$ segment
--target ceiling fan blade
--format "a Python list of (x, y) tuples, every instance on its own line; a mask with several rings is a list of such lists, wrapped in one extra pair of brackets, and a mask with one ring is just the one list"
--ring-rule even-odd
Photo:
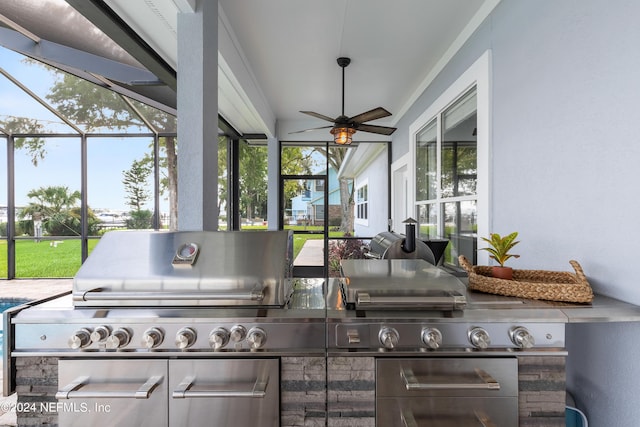
[(383, 126), (360, 124), (355, 128), (359, 131), (385, 135), (391, 135), (397, 128)]
[(335, 119), (318, 113), (309, 111), (299, 111), (304, 114), (305, 114), (324, 120), (332, 122), (335, 122)]
[(289, 132), (289, 134), (294, 134), (307, 132), (316, 130), (332, 128), (333, 126), (334, 125), (329, 125), (327, 126), (318, 127), (314, 128), (311, 128), (299, 131)]
[(360, 124), (368, 121), (375, 120), (380, 118), (387, 117), (391, 115), (391, 113), (385, 109), (381, 107), (376, 108), (371, 110), (357, 115), (349, 118), (349, 122), (352, 123)]

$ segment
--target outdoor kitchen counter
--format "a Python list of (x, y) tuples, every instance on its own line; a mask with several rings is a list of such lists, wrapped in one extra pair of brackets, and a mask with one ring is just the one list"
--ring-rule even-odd
[(628, 303), (602, 295), (596, 294), (591, 304), (570, 303), (517, 298), (489, 294), (472, 291), (467, 292), (467, 305), (464, 310), (451, 313), (432, 311), (423, 311), (418, 309), (393, 311), (394, 310), (369, 310), (365, 313), (357, 310), (347, 310), (341, 306), (337, 279), (329, 280), (327, 299), (327, 319), (342, 320), (362, 318), (387, 318), (392, 319), (403, 318), (428, 319), (436, 322), (440, 320), (450, 322), (477, 321), (513, 321), (585, 323), (638, 322), (640, 318), (640, 306)]
[(563, 312), (567, 317), (567, 323), (600, 323), (623, 322), (635, 322), (640, 321), (640, 306), (635, 305), (611, 298), (601, 295), (596, 294), (592, 305), (568, 304), (561, 308)]

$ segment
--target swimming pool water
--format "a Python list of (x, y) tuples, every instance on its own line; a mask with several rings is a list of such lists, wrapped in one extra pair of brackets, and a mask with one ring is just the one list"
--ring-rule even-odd
[(6, 310), (10, 308), (30, 301), (30, 300), (22, 298), (0, 298), (0, 312), (4, 312)]

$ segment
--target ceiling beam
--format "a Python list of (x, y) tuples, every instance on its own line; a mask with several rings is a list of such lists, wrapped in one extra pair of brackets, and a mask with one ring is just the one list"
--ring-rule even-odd
[(191, 13), (195, 12), (196, 8), (196, 0), (173, 0), (173, 2), (179, 10), (180, 12), (187, 13)]
[(177, 90), (177, 75), (175, 70), (148, 45), (145, 41), (101, 0), (65, 0), (74, 8), (95, 25), (116, 43), (131, 55), (164, 83), (175, 91)]

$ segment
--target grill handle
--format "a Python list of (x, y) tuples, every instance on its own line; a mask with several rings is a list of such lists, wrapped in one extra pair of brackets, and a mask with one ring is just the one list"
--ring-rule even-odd
[[(401, 412), (401, 418), (404, 427), (419, 427), (420, 425), (416, 420), (412, 412), (408, 411)], [(496, 427), (496, 425), (484, 414), (476, 412), (474, 415), (476, 419), (472, 421), (478, 421), (478, 424), (473, 424), (473, 426), (482, 427)], [(468, 422), (471, 420), (465, 419), (451, 419), (447, 425), (451, 425), (452, 427), (456, 427), (462, 425), (469, 426)], [(440, 425), (446, 425), (444, 424), (437, 424)]]
[(189, 390), (195, 380), (195, 376), (186, 376), (179, 385), (177, 389), (173, 391), (172, 396), (174, 399), (195, 398), (264, 398), (266, 395), (266, 391), (268, 380), (268, 378), (264, 379), (258, 378), (250, 389), (241, 390), (228, 389), (230, 390)]
[(466, 297), (453, 295), (440, 297), (430, 296), (423, 297), (416, 295), (407, 296), (399, 295), (390, 295), (382, 296), (372, 295), (366, 292), (356, 292), (356, 302), (358, 306), (377, 306), (388, 307), (396, 305), (399, 306), (410, 306), (423, 305), (431, 307), (441, 307), (445, 309), (451, 309), (464, 308), (466, 305)]
[(420, 383), (411, 368), (404, 368), (400, 373), (405, 383), (405, 386), (408, 391), (415, 390), (490, 390), (500, 390), (500, 383), (485, 371), (477, 368), (475, 371), (481, 381), (480, 382), (458, 383)]
[(137, 292), (133, 291), (129, 292), (117, 292), (111, 291), (105, 292), (104, 288), (98, 288), (85, 292), (81, 297), (82, 301), (126, 300), (189, 300), (193, 299), (204, 300), (239, 300), (262, 301), (265, 295), (264, 286), (257, 284), (253, 289), (243, 292)]
[(116, 390), (112, 391), (111, 390), (95, 391), (79, 390), (83, 387), (89, 384), (90, 376), (82, 376), (77, 378), (69, 384), (64, 387), (55, 394), (56, 399), (70, 399), (74, 398), (78, 399), (97, 398), (125, 398), (148, 399), (152, 392), (160, 383), (163, 379), (163, 376), (152, 376), (135, 391)]
[(383, 257), (379, 254), (374, 252), (368, 251), (364, 252), (363, 253), (364, 257), (368, 259), (380, 259)]

